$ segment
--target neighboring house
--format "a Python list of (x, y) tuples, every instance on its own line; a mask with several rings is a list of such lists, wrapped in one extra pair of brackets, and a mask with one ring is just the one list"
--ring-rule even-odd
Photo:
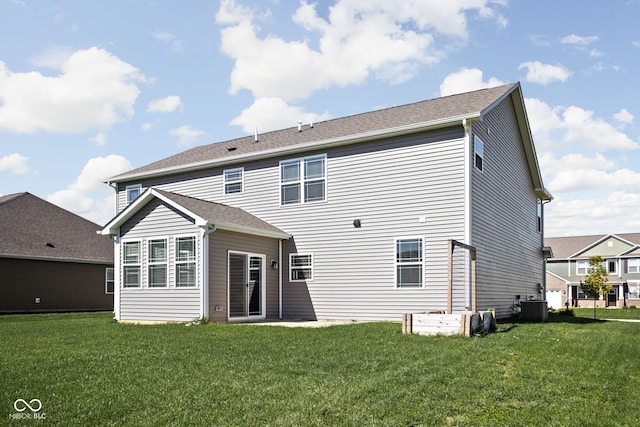
[(26, 192), (0, 196), (0, 313), (102, 310), (113, 310), (113, 290), (114, 282), (113, 259), (113, 243), (108, 237), (97, 234), (100, 226)]
[(552, 308), (573, 307), (593, 307), (593, 299), (586, 296), (580, 288), (580, 282), (584, 281), (589, 268), (589, 257), (596, 256), (601, 256), (608, 273), (608, 283), (612, 288), (606, 297), (601, 297), (596, 304), (601, 307), (621, 307), (633, 305), (640, 306), (640, 233), (629, 233), (625, 234), (617, 234), (545, 238), (545, 244), (552, 249), (553, 257), (547, 260), (547, 299)]
[[(542, 203), (552, 198), (543, 186), (519, 83), (492, 88), (310, 124), (198, 147), (114, 177), (107, 182), (117, 190), (117, 214), (101, 232), (114, 237), (116, 274), (115, 312), (117, 320), (187, 320), (202, 317), (221, 322), (261, 319), (401, 319), (403, 313), (442, 310), (462, 311), (495, 307), (500, 317), (510, 316), (515, 300), (541, 297), (544, 287)], [(449, 246), (452, 239), (475, 248), (475, 283), (472, 279), (471, 255), (458, 247), (452, 262)], [(448, 286), (457, 276), (455, 289)]]

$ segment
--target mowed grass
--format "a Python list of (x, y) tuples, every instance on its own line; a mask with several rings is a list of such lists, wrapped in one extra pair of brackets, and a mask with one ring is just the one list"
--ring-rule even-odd
[[(65, 314), (0, 316), (0, 408), (1, 425), (126, 426), (156, 425), (161, 426), (437, 426), (640, 426), (640, 364), (640, 323), (607, 322), (553, 315), (548, 323), (499, 323), (497, 332), (484, 337), (429, 337), (401, 334), (400, 323), (362, 323), (316, 329), (247, 325), (123, 325), (112, 320), (110, 313)], [(15, 399), (35, 399), (40, 399), (45, 420), (13, 419)]]
[[(640, 309), (601, 308), (596, 308), (596, 319), (627, 319), (640, 320)], [(593, 307), (583, 307), (579, 308), (571, 308), (576, 317), (589, 318), (593, 319), (594, 315)]]

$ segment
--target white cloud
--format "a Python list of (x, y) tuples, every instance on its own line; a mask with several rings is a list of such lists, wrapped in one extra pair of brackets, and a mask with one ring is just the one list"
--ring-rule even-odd
[(107, 137), (105, 133), (99, 132), (101, 133), (96, 134), (94, 137), (90, 138), (90, 141), (94, 142), (97, 146), (104, 146), (106, 143)]
[(503, 82), (493, 77), (486, 81), (483, 80), (483, 72), (475, 68), (470, 69), (463, 69), (457, 72), (452, 73), (445, 77), (440, 86), (440, 95), (444, 96), (497, 86), (504, 84)]
[(583, 150), (588, 147), (599, 152), (604, 152), (612, 150), (637, 150), (640, 145), (614, 126), (603, 119), (594, 117), (594, 112), (576, 106), (562, 107), (564, 106), (551, 107), (542, 101), (528, 97), (525, 101), (531, 129), (537, 145), (545, 150), (557, 147), (562, 143), (563, 147)]
[(180, 96), (172, 95), (164, 98), (153, 100), (149, 103), (146, 112), (157, 112), (166, 113), (175, 111), (179, 109), (182, 109), (183, 105)]
[(27, 164), (28, 158), (18, 153), (13, 153), (0, 157), (0, 171), (8, 171), (15, 174), (22, 174), (26, 173), (30, 170)]
[(548, 183), (548, 188), (553, 192), (559, 192), (580, 191), (585, 190), (592, 191), (601, 189), (614, 190), (624, 190), (628, 188), (630, 183), (636, 182), (640, 182), (640, 173), (624, 168), (608, 172), (594, 168), (589, 168), (586, 164), (573, 168), (567, 168), (557, 173), (552, 180)]
[(180, 127), (169, 130), (169, 134), (178, 138), (178, 145), (182, 147), (189, 146), (193, 145), (197, 139), (201, 136), (205, 134), (205, 132), (194, 128), (190, 125), (184, 125)]
[(582, 145), (586, 144), (599, 151), (618, 150), (634, 150), (640, 148), (640, 144), (634, 141), (625, 134), (619, 131), (612, 125), (602, 119), (593, 117), (593, 111), (588, 111), (576, 106), (572, 106), (565, 109), (563, 113), (563, 118), (567, 128), (565, 136), (566, 141), (581, 143)]
[(537, 83), (539, 84), (546, 85), (555, 81), (565, 82), (572, 74), (568, 69), (560, 65), (544, 64), (538, 61), (530, 61), (519, 64), (518, 70), (525, 68), (528, 70), (525, 78), (527, 82)]
[(155, 39), (162, 42), (166, 43), (170, 46), (173, 51), (178, 52), (182, 52), (184, 49), (184, 41), (179, 38), (174, 34), (169, 32), (161, 31), (156, 31), (151, 33), (151, 36)]
[(33, 56), (30, 60), (31, 64), (37, 67), (52, 69), (57, 71), (61, 69), (65, 63), (74, 52), (74, 49), (68, 46), (56, 46), (47, 49)]
[(47, 196), (48, 201), (86, 218), (99, 224), (103, 224), (114, 215), (115, 201), (115, 192), (103, 182), (108, 178), (131, 169), (131, 163), (125, 158), (118, 155), (109, 155), (105, 157), (92, 158), (86, 163), (76, 180), (66, 188), (51, 194)]
[(231, 124), (241, 126), (246, 133), (253, 133), (257, 126), (258, 132), (266, 132), (272, 130), (296, 126), (299, 119), (305, 124), (330, 119), (329, 113), (318, 114), (306, 112), (300, 107), (288, 105), (285, 101), (280, 98), (275, 97), (257, 98), (251, 106), (243, 110), (241, 114), (232, 121)]
[(562, 38), (561, 41), (562, 44), (576, 45), (579, 46), (586, 46), (590, 44), (599, 40), (599, 36), (579, 36), (575, 34), (571, 34)]
[(634, 119), (634, 115), (627, 110), (623, 108), (618, 112), (613, 115), (614, 119), (618, 122), (624, 125), (632, 124)]
[(572, 235), (583, 235), (632, 232), (636, 232), (640, 227), (640, 218), (637, 214), (637, 210), (640, 205), (640, 193), (626, 190), (607, 193), (599, 197), (593, 194), (588, 198), (558, 198), (545, 207), (545, 235), (549, 237)]
[(438, 34), (458, 39), (467, 38), (467, 14), (476, 11), (480, 17), (495, 19), (501, 26), (506, 22), (495, 10), (501, 4), (485, 0), (468, 1), (459, 0), (435, 3), (415, 0), (403, 2), (340, 0), (330, 7), (327, 18), (320, 16), (315, 5), (302, 1), (293, 16), (294, 22), (309, 32), (308, 36), (301, 40), (288, 41), (273, 35), (262, 38), (258, 35), (259, 29), (254, 23), (256, 12), (231, 0), (223, 0), (216, 16), (217, 23), (225, 26), (221, 31), (221, 51), (236, 61), (231, 76), (231, 94), (244, 89), (248, 90), (257, 98), (279, 97), (288, 102), (304, 99), (317, 90), (363, 83), (371, 76), (394, 84), (413, 78), (421, 65), (436, 63), (444, 54), (434, 47), (434, 35)]
[(117, 122), (131, 118), (134, 113), (134, 104), (140, 92), (135, 82), (144, 81), (144, 77), (134, 66), (122, 61), (105, 50), (94, 47), (77, 51), (63, 62), (59, 76), (45, 76), (38, 72), (18, 73), (11, 72), (4, 63), (0, 61), (0, 129), (20, 133), (30, 133), (41, 131), (56, 133), (78, 133), (93, 129), (107, 129)]

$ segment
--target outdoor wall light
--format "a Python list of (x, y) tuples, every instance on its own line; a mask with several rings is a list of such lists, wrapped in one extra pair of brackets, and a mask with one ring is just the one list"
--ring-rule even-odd
[(359, 219), (355, 219), (353, 222), (353, 226), (356, 228), (361, 228), (361, 221)]
[(271, 260), (271, 268), (274, 270), (278, 270), (279, 266), (278, 261), (274, 260)]

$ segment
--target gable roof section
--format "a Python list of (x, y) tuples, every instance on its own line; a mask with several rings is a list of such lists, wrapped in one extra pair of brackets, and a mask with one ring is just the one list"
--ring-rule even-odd
[(0, 257), (34, 259), (74, 262), (113, 264), (113, 242), (105, 236), (100, 236), (96, 232), (101, 226), (26, 192), (0, 196)]
[(297, 126), (256, 135), (244, 137), (197, 147), (110, 178), (108, 183), (128, 181), (202, 169), (214, 166), (220, 166), (286, 154), (292, 154), (314, 149), (323, 149), (335, 146), (357, 143), (444, 127), (467, 124), (479, 119), (488, 111), (508, 96), (512, 97), (513, 103), (536, 192), (541, 199), (550, 200), (551, 196), (543, 186), (523, 101), (520, 84), (514, 83), (405, 105), (319, 122), (312, 125), (305, 124), (300, 132)]
[(123, 224), (154, 198), (157, 198), (193, 219), (197, 226), (207, 229), (214, 228), (254, 235), (288, 240), (291, 236), (278, 228), (239, 208), (182, 195), (154, 188), (149, 188), (124, 210), (103, 227), (101, 233), (107, 235), (114, 235)]
[(609, 238), (616, 238), (632, 246), (640, 245), (640, 233), (622, 233), (618, 234), (597, 235), (577, 236), (573, 236), (549, 238), (545, 238), (545, 245), (549, 246), (553, 249), (554, 259), (567, 259), (577, 257), (584, 252)]

